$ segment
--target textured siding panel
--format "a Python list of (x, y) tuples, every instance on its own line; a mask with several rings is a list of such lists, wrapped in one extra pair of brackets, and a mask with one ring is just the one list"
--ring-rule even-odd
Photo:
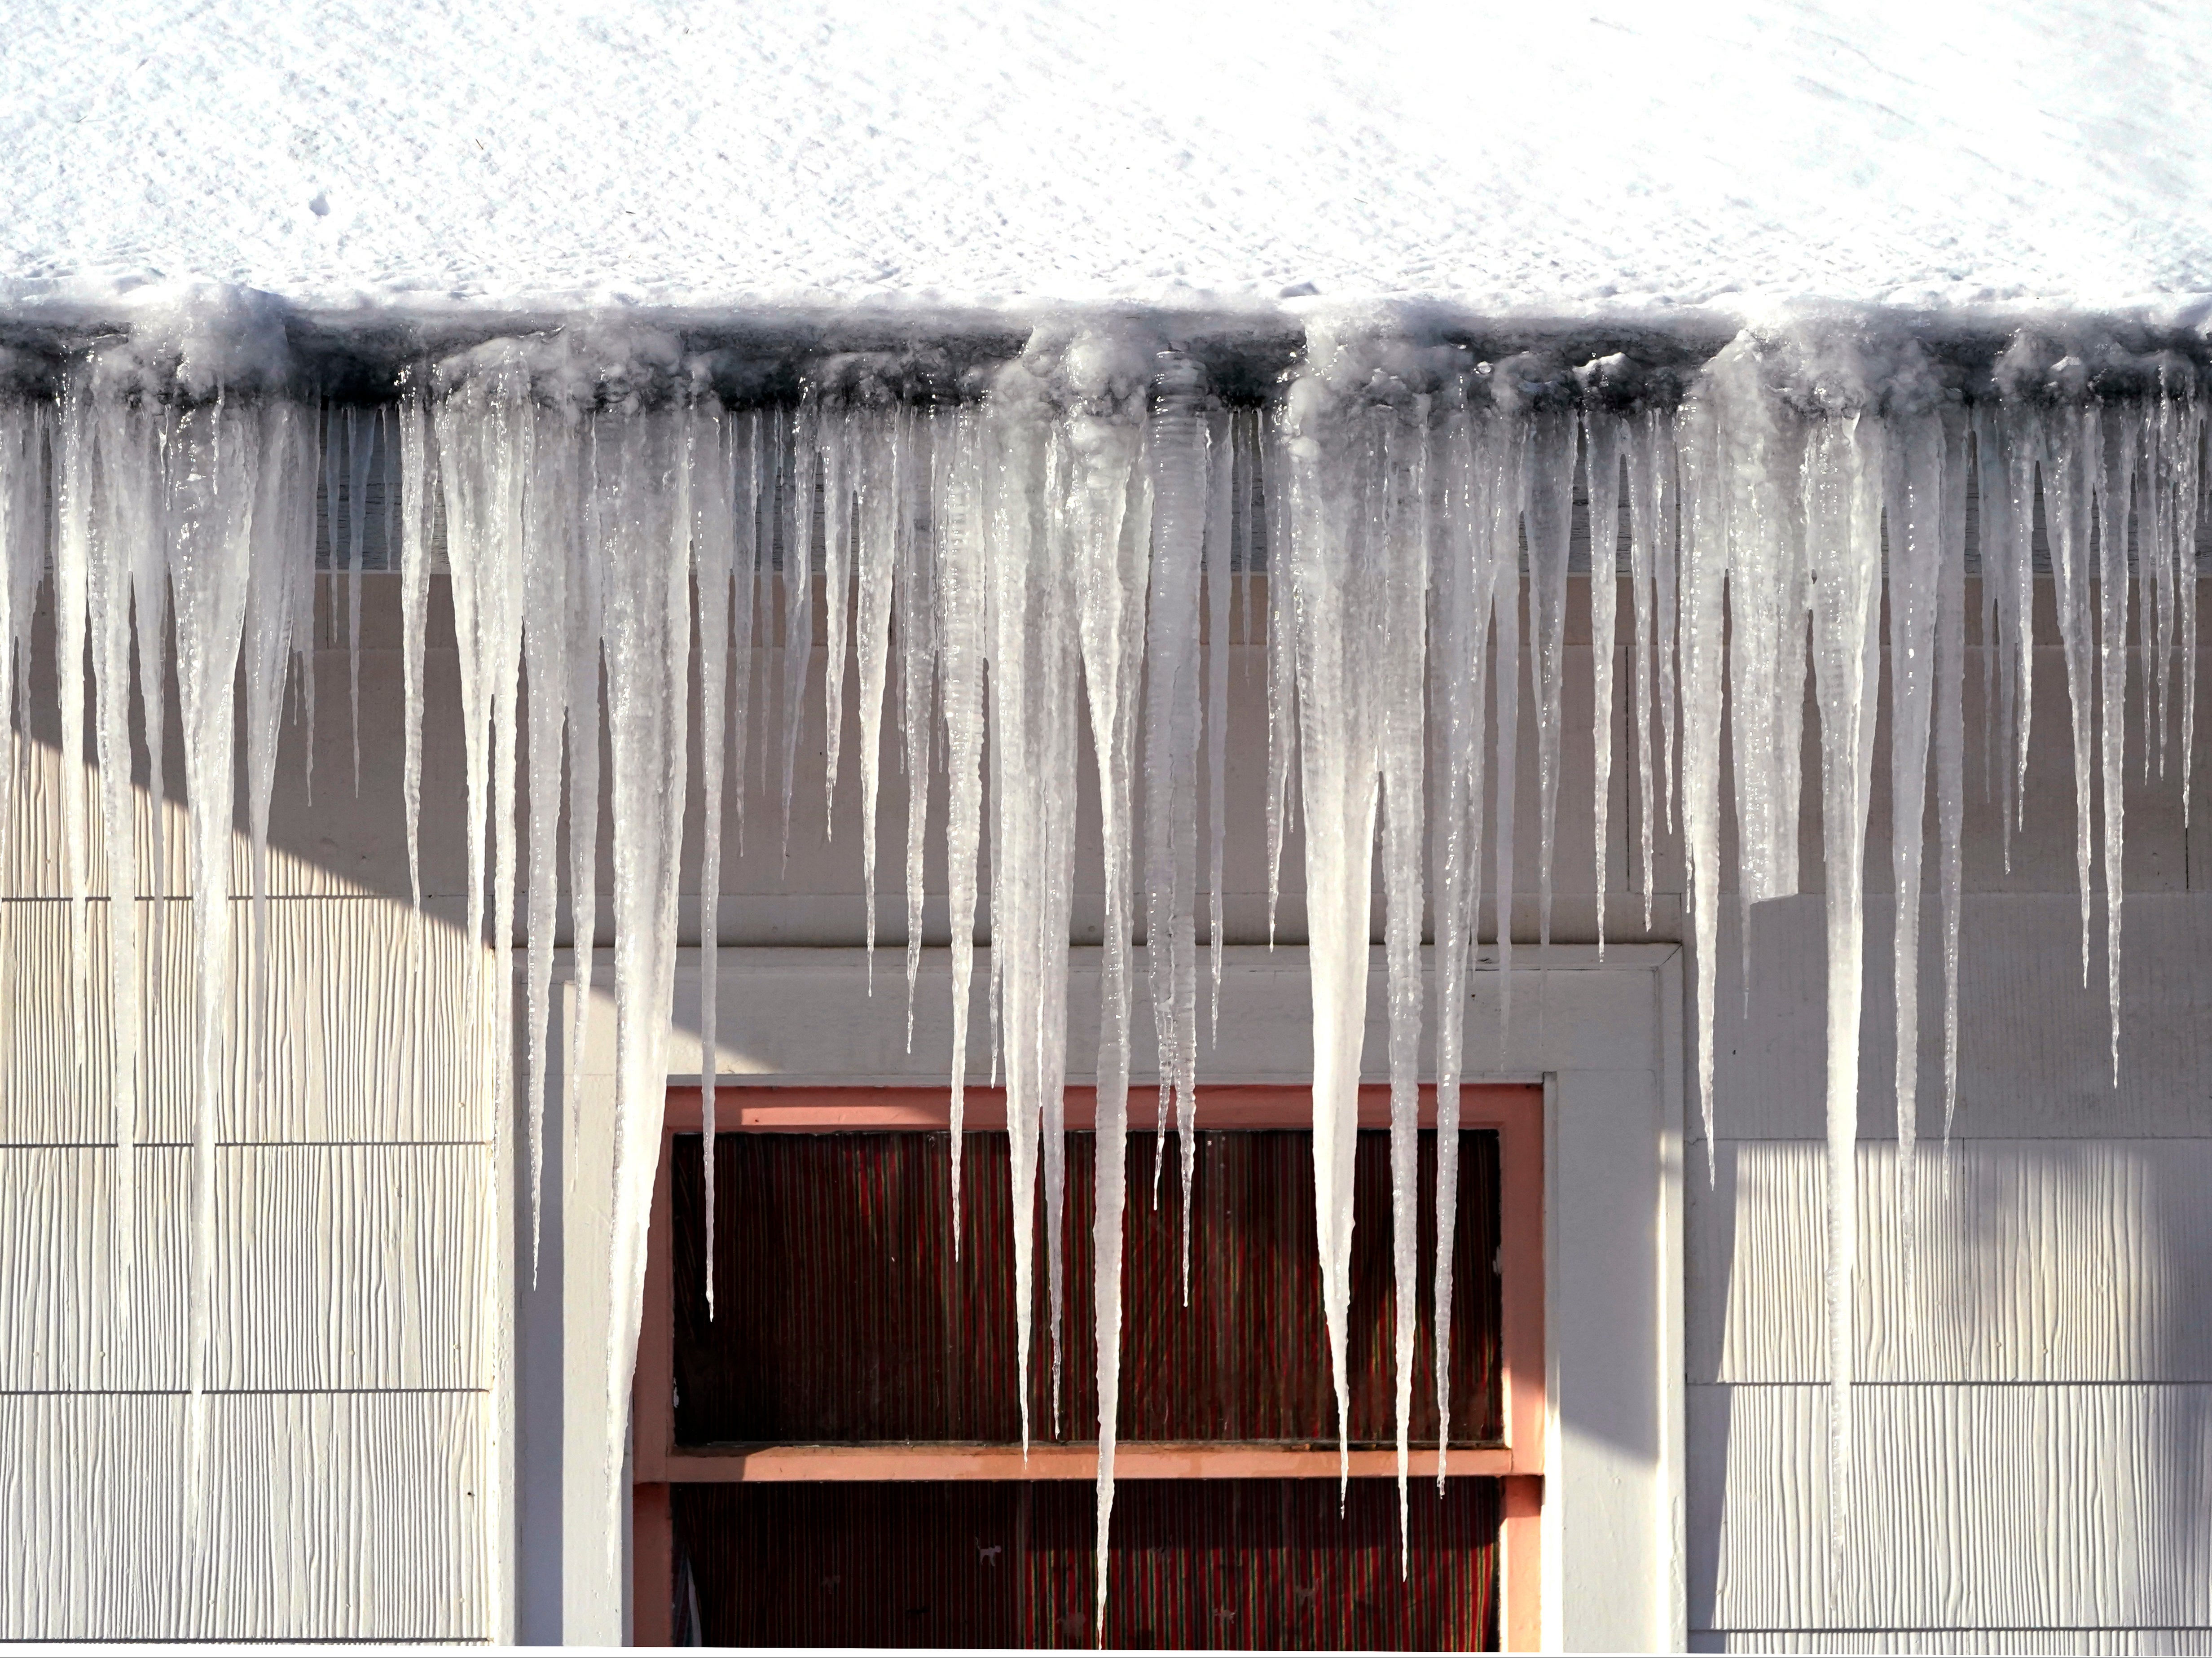
[(479, 1506), (484, 1395), (426, 1394), (215, 1396), (208, 1400), (208, 1478), (197, 1527), (185, 1484), (188, 1401), (179, 1396), (20, 1395), (0, 1399), (0, 1639), (482, 1638), (486, 1633)]
[(1806, 1386), (1690, 1388), (1690, 1624), (1723, 1630), (2198, 1628), (2212, 1624), (2212, 1388), (2198, 1386), (1874, 1386), (1856, 1391), (1851, 1479), (1844, 1548), (1831, 1564), (1825, 1389)]
[[(492, 1191), (489, 1151), (481, 1146), (310, 1146), (224, 1148), (218, 1155), (216, 1295), (209, 1386), (221, 1389), (466, 1388), (482, 1385), (480, 1260)], [(137, 1261), (125, 1310), (114, 1277), (114, 1152), (85, 1148), (0, 1148), (0, 1392), (176, 1390), (186, 1387), (193, 1157), (187, 1148), (157, 1148), (139, 1152)]]
[[(2199, 1137), (2212, 1125), (2212, 895), (2167, 893), (2128, 899), (2124, 910), (2121, 1074), (2115, 1090), (2110, 1069), (2101, 902), (2094, 914), (2090, 986), (2082, 985), (2080, 908), (2069, 878), (2063, 890), (2042, 896), (1970, 896), (1962, 908), (1959, 1099), (1955, 1130), (1961, 1136), (2064, 1138)], [(1747, 1006), (1734, 918), (1724, 926), (1717, 964), (1716, 1130), (1721, 1139), (1822, 1138), (1826, 978), (1821, 898), (1806, 896), (1762, 904), (1753, 911)], [(1890, 911), (1886, 901), (1869, 902), (1860, 1130), (1869, 1139), (1895, 1134)], [(1932, 900), (1923, 935), (1920, 1121), (1923, 1136), (1941, 1135), (1942, 1108), (1941, 977)], [(2056, 807), (2071, 823), (2070, 804)]]
[[(1856, 1306), (1859, 1378), (1871, 1382), (2212, 1382), (2212, 1327), (2202, 1313), (2212, 1296), (2212, 1214), (2202, 1195), (2212, 1184), (2212, 1140), (2063, 1141), (1958, 1141), (1946, 1174), (1940, 1146), (1923, 1147), (1917, 1171), (1917, 1291), (1908, 1309), (1904, 1270), (1904, 1217), (1892, 1144), (1861, 1144), (1857, 1199), (1860, 1247)], [(1802, 1383), (1826, 1378), (1823, 1298), (1826, 1151), (1812, 1141), (1723, 1143), (1715, 1189), (1692, 1179), (1687, 1337), (1692, 1381)]]
[(2212, 1630), (2100, 1630), (1849, 1631), (1845, 1632), (1754, 1631), (1709, 1632), (1693, 1637), (1689, 1646), (1692, 1652), (1743, 1652), (1816, 1655), (1881, 1654), (1992, 1655), (2200, 1655), (2212, 1653)]
[[(252, 904), (234, 902), (229, 1087), (217, 1133), (224, 1140), (462, 1140), (484, 1138), (482, 1096), (465, 1017), (469, 951), (459, 932), (389, 901), (283, 901), (268, 906), (267, 1007), (261, 1009), (253, 963)], [(88, 907), (89, 951), (80, 975), (72, 948), (70, 907), (62, 902), (0, 904), (0, 954), (10, 993), (0, 1007), (0, 1145), (112, 1143), (106, 903)], [(137, 1123), (142, 1142), (191, 1139), (194, 985), (188, 903), (166, 903), (159, 990), (144, 1040), (149, 1071)], [(149, 957), (153, 903), (140, 906)]]

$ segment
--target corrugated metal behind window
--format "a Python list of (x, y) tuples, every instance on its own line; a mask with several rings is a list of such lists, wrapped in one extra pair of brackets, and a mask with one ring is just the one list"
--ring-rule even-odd
[[(965, 1153), (962, 1255), (951, 1250), (945, 1133), (873, 1133), (811, 1135), (729, 1134), (718, 1141), (717, 1315), (709, 1322), (703, 1297), (703, 1163), (697, 1138), (678, 1139), (674, 1162), (677, 1433), (679, 1443), (1018, 1440), (1007, 1148), (1004, 1133), (971, 1134)], [(1153, 1136), (1133, 1135), (1126, 1267), (1122, 1438), (1334, 1443), (1334, 1426), (1314, 1235), (1310, 1138), (1304, 1131), (1224, 1131), (1200, 1135), (1188, 1307), (1182, 1305), (1178, 1183), (1172, 1141), (1157, 1209), (1150, 1198)], [(1454, 1316), (1454, 1443), (1494, 1442), (1499, 1436), (1497, 1136), (1463, 1133)], [(1350, 1348), (1354, 1442), (1390, 1442), (1393, 1308), (1387, 1134), (1363, 1132), (1358, 1151)], [(1031, 1381), (1032, 1430), (1036, 1438), (1095, 1438), (1097, 1410), (1089, 1302), (1093, 1139), (1070, 1137), (1061, 1420), (1052, 1412), (1050, 1321), (1041, 1225)], [(1426, 1274), (1433, 1254), (1434, 1133), (1422, 1134), (1419, 1206), (1424, 1281), (1417, 1344), (1413, 1436), (1433, 1444), (1437, 1428)]]
[[(672, 1491), (680, 1631), (696, 1593), (699, 1636), (707, 1645), (894, 1647), (1093, 1647), (1093, 1492), (1088, 1481), (681, 1485)], [(1409, 1576), (1401, 1582), (1394, 1482), (1354, 1479), (1341, 1515), (1334, 1479), (1123, 1483), (1116, 1502), (1105, 1645), (1121, 1648), (1455, 1650), (1495, 1647), (1498, 1484), (1491, 1479), (1454, 1479), (1442, 1497), (1425, 1481), (1412, 1492)]]

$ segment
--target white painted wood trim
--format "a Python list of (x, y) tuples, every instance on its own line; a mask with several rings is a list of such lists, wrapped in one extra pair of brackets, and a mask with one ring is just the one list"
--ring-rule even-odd
[[(1686, 1630), (1681, 1258), (1682, 1059), (1680, 948), (1668, 944), (1515, 949), (1513, 1027), (1497, 1040), (1498, 972), (1486, 950), (1469, 987), (1469, 1080), (1542, 1081), (1547, 1090), (1547, 1357), (1551, 1418), (1544, 1533), (1547, 1648), (1562, 1650), (1681, 1650)], [(935, 1083), (948, 1070), (945, 950), (926, 950), (913, 1053), (905, 1052), (902, 955), (879, 951), (872, 999), (862, 950), (747, 948), (720, 951), (718, 1070), (722, 1084)], [(626, 1619), (627, 1584), (592, 1582), (605, 1552), (591, 1533), (589, 1402), (599, 1397), (608, 1309), (585, 1305), (602, 1281), (589, 1256), (594, 1216), (575, 1213), (562, 1227), (565, 1251), (580, 1264), (565, 1287), (563, 1496), (560, 1516), (526, 1510), (525, 1524), (562, 1526), (562, 1606), (554, 1616), (569, 1643), (617, 1641)], [(1222, 1043), (1200, 1059), (1206, 1081), (1301, 1083), (1309, 1078), (1310, 1004), (1304, 949), (1244, 947), (1224, 951)], [(581, 1072), (586, 1146), (605, 1139), (612, 1102), (611, 951), (596, 958), (592, 1042), (573, 1062)], [(1077, 950), (1071, 973), (1070, 1081), (1085, 1081), (1095, 1042), (1097, 950)], [(670, 1082), (696, 1083), (698, 951), (679, 951)], [(1367, 1067), (1383, 1074), (1381, 950), (1377, 950)], [(987, 1066), (988, 1023), (979, 1016), (972, 1062)], [(982, 1015), (988, 958), (979, 951), (975, 1011)], [(1149, 1039), (1139, 1031), (1137, 1078), (1147, 1075)]]

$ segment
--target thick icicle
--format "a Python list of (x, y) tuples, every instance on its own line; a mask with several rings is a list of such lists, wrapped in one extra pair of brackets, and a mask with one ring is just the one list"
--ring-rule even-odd
[[(94, 529), (88, 539), (88, 596), (97, 702), (96, 750), (100, 773), (101, 823), (107, 872), (109, 1072), (116, 1159), (116, 1270), (119, 1306), (128, 1317), (136, 1233), (136, 1141), (144, 1006), (140, 968), (139, 865), (130, 717), (132, 657), (131, 608), (137, 561), (161, 544), (161, 525), (156, 493), (160, 472), (154, 419), (121, 399), (103, 398), (92, 404), (91, 419), (98, 453)], [(158, 675), (161, 653), (155, 644), (150, 662)], [(159, 708), (158, 690), (148, 705)], [(159, 823), (158, 795), (152, 817)]]
[(194, 1058), (194, 1224), (188, 1343), (190, 1408), (186, 1483), (196, 1498), (202, 1487), (206, 1433), (205, 1389), (212, 1338), (216, 1130), (224, 1093), (226, 1027), (231, 973), (230, 855), (234, 776), (234, 687), (250, 576), (255, 557), (254, 513), (270, 410), (218, 401), (191, 406), (178, 416), (168, 441), (169, 576), (176, 623), (176, 659), (190, 817), (195, 1005)]
[(994, 777), (994, 824), (992, 969), (1000, 1000), (1012, 1199), (1018, 1373), (1025, 1448), (1030, 1437), (1030, 1363), (1033, 1227), (1041, 1157), (1044, 1163), (1048, 1278), (1054, 1338), (1053, 1407), (1059, 1411), (1060, 1182), (1064, 1173), (1063, 1095), (1066, 1071), (1067, 955), (1072, 897), (1079, 700), (1074, 544), (1080, 531), (1069, 499), (1078, 459), (1054, 417), (1054, 392), (1060, 366), (1051, 342), (1035, 342), (1027, 355), (1001, 371), (989, 409), (988, 600), (994, 637), (989, 649)]
[(57, 524), (53, 544), (53, 602), (60, 738), (64, 868), (69, 905), (71, 1000), (79, 1066), (91, 1047), (89, 899), (92, 884), (87, 794), (85, 710), (90, 567), (94, 559), (96, 456), (92, 390), (84, 374), (65, 381), (61, 395), (55, 469)]
[[(690, 625), (689, 457), (682, 412), (617, 408), (597, 416), (592, 488), (605, 604), (604, 640), (612, 773), (617, 1061), (610, 1303), (617, 1312), (610, 1336), (604, 1419), (608, 1426), (601, 1473), (611, 1498), (617, 1496), (642, 1299), (647, 1233), (659, 1151), (666, 1075), (666, 1029), (676, 955), (682, 811), (687, 768), (687, 692)], [(607, 1515), (607, 1570), (614, 1570), (623, 1531), (617, 1512)]]
[[(984, 430), (975, 410), (960, 407), (945, 415), (933, 455), (933, 520), (936, 526), (937, 635), (947, 768), (946, 855), (952, 1000), (950, 1116), (951, 1206), (956, 1259), (962, 1241), (961, 1173), (981, 841), (985, 706), (985, 656), (992, 643), (988, 556), (998, 544), (984, 541)], [(994, 960), (998, 955), (995, 914)]]
[(1590, 618), (1593, 694), (1592, 716), (1595, 928), (1600, 959), (1603, 959), (1614, 703), (1614, 659), (1618, 603), (1618, 554), (1621, 430), (1617, 416), (1594, 409), (1584, 416), (1585, 468), (1589, 497)]
[(1376, 506), (1381, 516), (1369, 529), (1384, 539), (1379, 599), (1382, 659), (1373, 664), (1381, 699), (1377, 733), (1382, 783), (1390, 1121), (1394, 1308), (1394, 1406), (1402, 1580), (1410, 1571), (1408, 1499), (1409, 1442), (1419, 1279), (1418, 1257), (1419, 1080), (1423, 984), (1425, 755), (1425, 638), (1431, 556), (1431, 410), (1425, 398), (1382, 428)]
[(731, 616), (736, 541), (727, 417), (717, 408), (691, 413), (686, 434), (691, 480), (690, 532), (699, 647), (698, 677), (701, 694), (700, 754), (702, 807), (699, 887), (700, 1016), (699, 1071), (702, 1093), (705, 1236), (704, 1292), (710, 1321), (714, 1313), (715, 1197), (719, 1058), (718, 918), (721, 864), (727, 687), (730, 677)]
[(581, 447), (578, 422), (571, 410), (536, 410), (522, 559), (522, 648), (527, 693), (527, 893), (525, 1013), (527, 1059), (525, 1082), (532, 1284), (537, 1283), (540, 1254), (548, 1060), (551, 1019), (551, 980), (558, 893), (558, 828), (562, 799), (563, 742), (569, 691), (568, 620), (569, 578), (581, 516), (579, 482)]
[[(447, 546), (459, 673), (468, 793), (469, 939), (468, 1017), (477, 1033), (479, 1061), (495, 1121), (510, 1104), (512, 992), (503, 964), (513, 941), (519, 684), (521, 662), (525, 520), (536, 429), (533, 362), (521, 344), (496, 342), (443, 366), (451, 389), (434, 413), (449, 530)], [(492, 938), (484, 938), (486, 875), (490, 876)], [(497, 965), (486, 962), (488, 943)]]
[[(1314, 1043), (1313, 1121), (1316, 1226), (1339, 1433), (1340, 1488), (1349, 1474), (1347, 1335), (1358, 1089), (1368, 990), (1371, 892), (1378, 810), (1387, 785), (1398, 829), (1386, 853), (1395, 906), (1418, 911), (1422, 684), (1426, 544), (1413, 485), (1391, 475), (1406, 443), (1422, 454), (1435, 380), (1453, 354), (1340, 342), (1317, 331), (1310, 338), (1309, 373), (1292, 385), (1287, 408), (1291, 533), (1286, 578), (1293, 595)], [(1402, 1038), (1407, 1018), (1418, 1040), (1418, 920), (1412, 920), (1412, 972), (1405, 971), (1403, 933), (1392, 938), (1393, 1081), (1412, 1050)], [(1393, 523), (1393, 501), (1407, 503), (1406, 523)], [(1401, 1224), (1410, 1221), (1411, 1201), (1393, 1206)]]
[(1924, 814), (1929, 786), (1930, 738), (1941, 671), (1951, 663), (1938, 658), (1946, 562), (1946, 492), (1951, 484), (1942, 420), (1932, 410), (1898, 416), (1890, 428), (1887, 454), (1888, 640), (1890, 714), (1891, 859), (1893, 897), (1894, 1081), (1898, 1143), (1897, 1169), (1905, 1325), (1909, 1335), (1917, 1327), (1917, 1191), (1915, 1180), (1919, 1063), (1919, 963)]
[[(1159, 471), (1139, 465), (1148, 364), (1133, 342), (1091, 335), (1070, 344), (1060, 363), (1070, 407), (1065, 427), (1069, 448), (1071, 540), (1079, 648), (1100, 795), (1105, 908), (1096, 1083), (1094, 1297), (1099, 1419), (1096, 1498), (1096, 1634), (1103, 1646), (1120, 1374), (1121, 1264), (1127, 1179), (1131, 1004), (1135, 738), (1146, 646), (1146, 595), (1153, 555), (1152, 489)], [(1167, 396), (1188, 391), (1172, 359), (1164, 363)], [(1194, 673), (1187, 700), (1195, 708)], [(1203, 496), (1186, 505), (1202, 510)]]
[[(1197, 765), (1200, 729), (1200, 596), (1214, 469), (1225, 470), (1225, 456), (1216, 456), (1212, 419), (1200, 401), (1200, 377), (1195, 365), (1177, 359), (1164, 367), (1159, 405), (1150, 422), (1146, 440), (1152, 478), (1153, 548), (1146, 647), (1144, 750), (1146, 931), (1152, 1007), (1158, 1048), (1159, 1084), (1152, 1199), (1157, 1206), (1170, 1107), (1176, 1110), (1179, 1147), (1187, 1165), (1195, 1160), (1190, 1120), (1197, 1061), (1195, 926)], [(1187, 1205), (1182, 1220), (1184, 1297), (1187, 1303), (1189, 1216)]]
[(1489, 638), (1494, 585), (1500, 576), (1491, 499), (1499, 471), (1486, 452), (1495, 422), (1455, 403), (1443, 416), (1436, 485), (1440, 504), (1432, 555), (1433, 613), (1430, 642), (1431, 741), (1434, 750), (1436, 815), (1431, 832), (1437, 954), (1437, 1246), (1433, 1308), (1435, 1382), (1439, 1416), (1437, 1481), (1442, 1490), (1450, 1429), (1449, 1360), (1459, 1145), (1460, 1093), (1468, 975), (1480, 920)]
[[(1693, 976), (1693, 1073), (1711, 1181), (1715, 1171), (1713, 1076), (1716, 977), (1722, 882), (1719, 832), (1719, 755), (1723, 712), (1723, 595), (1728, 574), (1730, 465), (1727, 445), (1738, 421), (1763, 417), (1741, 405), (1759, 397), (1756, 356), (1747, 342), (1726, 348), (1682, 411), (1680, 438), (1684, 524), (1679, 550), (1678, 587), (1681, 748), (1676, 786), (1686, 859)], [(1662, 676), (1670, 663), (1666, 647), (1666, 536), (1661, 537)]]
[(286, 513), (305, 492), (285, 493), (285, 482), (296, 476), (312, 476), (313, 433), (290, 404), (278, 404), (270, 410), (260, 498), (255, 505), (252, 567), (250, 570), (240, 647), (246, 695), (246, 782), (253, 971), (250, 1021), (253, 1089), (258, 1095), (265, 1086), (268, 1052), (276, 1036), (270, 1025), (271, 984), (267, 933), (267, 840), (285, 691), (295, 653), (312, 653), (315, 573), (312, 499), (305, 513)]
[(1886, 433), (1872, 415), (1844, 413), (1814, 423), (1807, 455), (1807, 554), (1813, 582), (1815, 689), (1820, 715), (1827, 961), (1826, 1073), (1826, 1309), (1829, 1359), (1829, 1486), (1832, 1544), (1840, 1550), (1847, 1508), (1854, 1363), (1853, 1273), (1856, 1257), (1856, 1153), (1863, 951), (1863, 871), (1879, 668), (1881, 571), (1881, 501)]

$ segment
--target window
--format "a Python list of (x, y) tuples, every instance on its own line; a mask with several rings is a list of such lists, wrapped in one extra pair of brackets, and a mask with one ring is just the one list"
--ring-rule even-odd
[[(716, 1315), (703, 1300), (704, 1202), (698, 1090), (672, 1090), (654, 1203), (635, 1416), (635, 1637), (642, 1644), (696, 1633), (712, 1644), (1091, 1645), (1096, 1418), (1090, 1311), (1091, 1137), (1069, 1139), (1062, 1367), (1055, 1418), (1045, 1250), (1038, 1244), (1028, 1459), (1020, 1451), (1003, 1096), (969, 1090), (958, 1260), (952, 1250), (945, 1090), (724, 1089), (717, 1158)], [(1430, 1309), (1423, 1294), (1417, 1338), (1411, 1576), (1400, 1583), (1390, 1376), (1393, 1323), (1385, 1088), (1363, 1090), (1353, 1266), (1352, 1496), (1339, 1515), (1334, 1422), (1315, 1255), (1306, 1094), (1297, 1088), (1200, 1088), (1188, 1308), (1182, 1304), (1180, 1189), (1172, 1138), (1154, 1205), (1152, 1133), (1133, 1133), (1125, 1261), (1121, 1419), (1107, 1640), (1114, 1645), (1534, 1646), (1542, 1446), (1541, 1091), (1533, 1086), (1464, 1089), (1447, 1495), (1437, 1497)], [(1433, 1130), (1422, 1145), (1423, 1272), (1432, 1260)], [(1070, 1126), (1088, 1126), (1088, 1093), (1070, 1090)]]

